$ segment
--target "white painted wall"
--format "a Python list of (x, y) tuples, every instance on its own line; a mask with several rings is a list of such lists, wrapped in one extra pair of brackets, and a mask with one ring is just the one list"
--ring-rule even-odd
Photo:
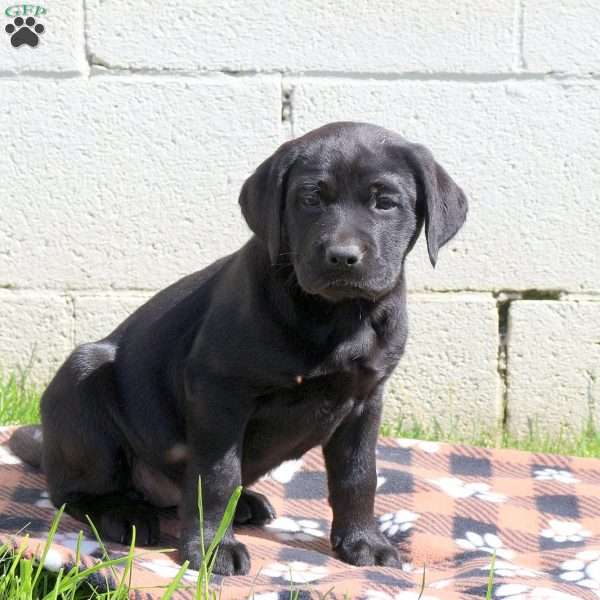
[(417, 419), (470, 433), (506, 424), (513, 433), (525, 434), (533, 422), (549, 431), (585, 426), (600, 400), (600, 178), (600, 7), (587, 0), (406, 1), (384, 0), (288, 1), (231, 0), (225, 3), (140, 0), (52, 0), (38, 19), (46, 28), (38, 47), (13, 48), (2, 24), (0, 32), (0, 367), (6, 370), (31, 365), (33, 378), (44, 383), (76, 343), (102, 336), (156, 290), (239, 246), (249, 236), (236, 202), (242, 180), (283, 141), (334, 119), (372, 120), (429, 146), (471, 198), (469, 224), (443, 252), (435, 272), (429, 265), (421, 242), (409, 263), (411, 337), (407, 354), (389, 387), (387, 418)]

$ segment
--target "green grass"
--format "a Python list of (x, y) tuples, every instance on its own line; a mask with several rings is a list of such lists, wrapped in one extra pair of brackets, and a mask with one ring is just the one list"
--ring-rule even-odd
[(25, 372), (13, 373), (7, 375), (0, 373), (0, 425), (26, 424), (39, 423), (39, 402), (41, 390), (29, 383)]
[[(93, 523), (88, 521), (103, 551), (104, 559), (89, 567), (81, 567), (79, 559), (83, 533), (79, 533), (74, 565), (68, 569), (62, 568), (57, 572), (46, 571), (43, 566), (63, 514), (64, 506), (57, 511), (39, 560), (24, 557), (24, 552), (27, 546), (27, 535), (17, 550), (6, 545), (0, 545), (0, 600), (127, 600), (132, 592), (131, 577), (134, 567), (135, 545), (135, 526), (133, 530), (132, 541), (128, 552), (125, 556), (117, 558), (110, 557)], [(196, 585), (183, 585), (182, 580), (190, 562), (185, 561), (172, 581), (162, 588), (153, 588), (152, 592), (163, 600), (169, 600), (176, 591), (184, 589), (192, 592), (195, 600), (218, 600), (220, 593), (210, 588), (214, 564), (220, 543), (233, 520), (237, 503), (243, 489), (238, 486), (230, 499), (219, 527), (207, 550), (204, 546), (201, 485), (199, 481), (200, 534), (203, 557)], [(116, 585), (110, 588), (107, 580), (103, 590), (89, 582), (91, 576), (101, 576), (101, 572), (110, 572)]]
[(469, 433), (464, 433), (456, 426), (447, 431), (436, 425), (427, 427), (415, 422), (409, 425), (403, 422), (392, 424), (384, 424), (381, 431), (382, 435), (430, 441), (442, 441), (472, 445), (489, 448), (509, 448), (532, 452), (587, 457), (600, 457), (600, 432), (590, 422), (583, 431), (575, 432), (565, 426), (558, 434), (544, 432), (542, 428), (531, 424), (527, 435), (518, 438), (506, 432), (489, 432), (473, 431)]

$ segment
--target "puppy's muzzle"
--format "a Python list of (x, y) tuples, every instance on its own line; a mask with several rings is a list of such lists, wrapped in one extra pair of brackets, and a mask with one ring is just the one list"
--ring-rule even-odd
[(325, 253), (325, 261), (328, 268), (338, 270), (355, 269), (361, 265), (365, 252), (356, 244), (348, 244), (346, 245), (332, 245), (326, 248)]

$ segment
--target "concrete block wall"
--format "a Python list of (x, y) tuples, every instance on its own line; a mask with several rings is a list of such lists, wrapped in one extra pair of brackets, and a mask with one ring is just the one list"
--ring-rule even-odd
[(155, 291), (238, 247), (249, 236), (236, 202), (242, 180), (283, 141), (332, 120), (365, 120), (384, 125), (428, 146), (469, 195), (472, 206), (467, 227), (442, 252), (436, 271), (430, 268), (422, 241), (409, 259), (411, 336), (407, 353), (388, 388), (386, 416), (470, 433), (505, 428), (520, 436), (537, 426), (550, 433), (599, 421), (600, 388), (600, 37), (600, 9), (586, 0), (408, 1), (298, 1), (230, 0), (226, 3), (162, 1), (53, 0), (38, 19), (46, 28), (37, 47), (12, 47), (3, 25), (0, 48), (0, 134), (4, 152), (0, 167), (0, 370), (28, 367), (33, 378), (43, 384), (76, 343), (103, 336)]

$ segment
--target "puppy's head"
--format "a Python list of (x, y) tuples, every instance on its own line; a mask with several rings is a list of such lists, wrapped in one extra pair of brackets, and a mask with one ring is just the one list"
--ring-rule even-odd
[(464, 194), (425, 147), (410, 143), (397, 134), (376, 126), (362, 123), (341, 122), (327, 125), (282, 145), (271, 157), (264, 161), (244, 184), (240, 196), (243, 215), (256, 236), (266, 244), (273, 265), (291, 263), (299, 284), (306, 292), (319, 295), (331, 301), (355, 298), (378, 299), (394, 288), (401, 274), (405, 257), (415, 243), (424, 222), (430, 260), (435, 267), (439, 249), (455, 235), (465, 221), (468, 203)]

